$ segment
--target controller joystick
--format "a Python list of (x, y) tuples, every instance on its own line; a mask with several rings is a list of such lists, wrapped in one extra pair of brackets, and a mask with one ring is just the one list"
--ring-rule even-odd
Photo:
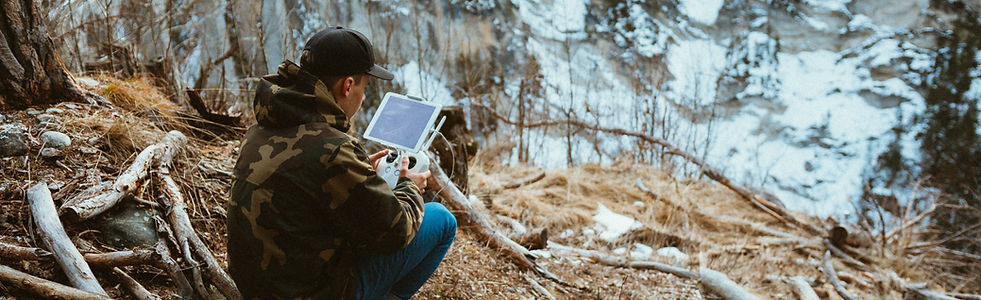
[(415, 153), (401, 153), (397, 151), (391, 151), (385, 158), (385, 159), (379, 162), (377, 173), (388, 183), (391, 188), (394, 188), (398, 182), (399, 176), (399, 172), (401, 165), (402, 157), (406, 155), (409, 159), (408, 171), (412, 173), (422, 173), (429, 169), (429, 158), (423, 152)]

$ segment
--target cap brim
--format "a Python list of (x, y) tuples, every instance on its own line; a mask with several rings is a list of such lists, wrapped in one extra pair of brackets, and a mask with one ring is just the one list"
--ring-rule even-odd
[(394, 74), (387, 70), (376, 64), (375, 64), (368, 70), (367, 74), (368, 74), (383, 80), (390, 80), (394, 79)]

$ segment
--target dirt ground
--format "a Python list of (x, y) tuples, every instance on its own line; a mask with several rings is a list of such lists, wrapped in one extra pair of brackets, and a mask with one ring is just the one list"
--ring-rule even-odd
[[(656, 271), (607, 266), (584, 257), (553, 250), (559, 245), (591, 250), (628, 259), (659, 262), (697, 271), (701, 267), (718, 270), (759, 297), (777, 299), (796, 298), (786, 280), (797, 275), (807, 279), (822, 299), (839, 299), (820, 267), (826, 249), (821, 238), (776, 220), (717, 183), (697, 178), (677, 178), (663, 171), (626, 162), (609, 165), (586, 165), (564, 170), (542, 170), (525, 165), (503, 166), (499, 150), (487, 145), (470, 165), (470, 186), (473, 205), (505, 235), (517, 234), (522, 228), (548, 229), (550, 247), (534, 251), (538, 262), (563, 281), (557, 282), (520, 268), (509, 257), (489, 247), (469, 228), (462, 226), (442, 265), (417, 295), (418, 299), (548, 299), (549, 294), (558, 299), (713, 299), (718, 297), (696, 281)], [(173, 175), (185, 195), (193, 226), (221, 263), (225, 264), (224, 219), (227, 196), (241, 132), (215, 133), (195, 131), (175, 106), (144, 81), (95, 78), (100, 84), (88, 88), (108, 99), (108, 103), (64, 103), (53, 106), (56, 126), (44, 128), (37, 117), (51, 107), (38, 107), (23, 111), (3, 111), (4, 123), (22, 122), (28, 128), (31, 148), (28, 155), (0, 159), (0, 241), (10, 244), (41, 248), (34, 234), (24, 192), (32, 185), (42, 181), (51, 185), (56, 205), (96, 184), (114, 179), (133, 159), (140, 150), (158, 141), (167, 130), (180, 130), (192, 137), (188, 149), (177, 160)], [(846, 248), (866, 266), (853, 266), (836, 257), (833, 263), (847, 289), (864, 299), (899, 299), (913, 294), (882, 275), (894, 273), (908, 282), (920, 283), (937, 292), (978, 293), (979, 278), (948, 273), (952, 267), (978, 264), (939, 250), (915, 252), (901, 250), (922, 238), (912, 230), (897, 233), (899, 238), (884, 245)], [(643, 225), (611, 240), (601, 238), (594, 218), (600, 204)], [(107, 245), (93, 222), (66, 224), (66, 229), (82, 252), (120, 251)], [(125, 269), (151, 291), (166, 299), (177, 297), (165, 273), (153, 267), (143, 266)], [(23, 261), (0, 258), (1, 264), (64, 284), (68, 281), (51, 260)], [(39, 137), (45, 130), (58, 130), (71, 136), (72, 145), (53, 158), (41, 156)], [(113, 297), (130, 298), (106, 270), (95, 270), (100, 281)], [(630, 254), (646, 248), (655, 250), (673, 246), (689, 257), (683, 260), (657, 255)], [(30, 295), (0, 282), (0, 298), (31, 299)], [(134, 198), (152, 200), (159, 193), (147, 184), (135, 190)], [(517, 188), (503, 188), (506, 184), (541, 173), (546, 172), (542, 179)], [(797, 215), (800, 220), (828, 229), (838, 222)], [(640, 190), (638, 183), (651, 190), (651, 194)]]

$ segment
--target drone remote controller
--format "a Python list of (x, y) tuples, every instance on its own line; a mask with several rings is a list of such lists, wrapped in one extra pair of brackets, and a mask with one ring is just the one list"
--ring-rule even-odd
[(378, 174), (388, 183), (390, 187), (394, 188), (398, 182), (401, 163), (403, 157), (408, 157), (409, 160), (408, 171), (412, 173), (422, 173), (429, 169), (429, 158), (424, 152), (408, 153), (397, 151), (392, 151), (378, 162)]
[(442, 105), (426, 101), (420, 98), (392, 93), (386, 93), (362, 137), (366, 139), (377, 142), (390, 148), (390, 152), (378, 162), (377, 172), (393, 189), (398, 182), (400, 169), (403, 158), (409, 158), (408, 171), (412, 173), (422, 173), (428, 170), (430, 163), (430, 159), (426, 153), (446, 118), (442, 118), (436, 123)]

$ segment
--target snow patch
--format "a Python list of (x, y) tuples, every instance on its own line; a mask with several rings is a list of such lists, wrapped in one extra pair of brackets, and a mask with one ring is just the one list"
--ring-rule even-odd
[(706, 25), (711, 25), (715, 23), (718, 16), (719, 11), (724, 3), (724, 0), (680, 0), (680, 9), (684, 14), (688, 15), (689, 19), (693, 20)]
[(615, 213), (610, 210), (601, 203), (597, 203), (597, 213), (592, 218), (596, 223), (600, 238), (608, 242), (614, 242), (622, 235), (634, 229), (641, 228), (642, 224), (632, 218)]

